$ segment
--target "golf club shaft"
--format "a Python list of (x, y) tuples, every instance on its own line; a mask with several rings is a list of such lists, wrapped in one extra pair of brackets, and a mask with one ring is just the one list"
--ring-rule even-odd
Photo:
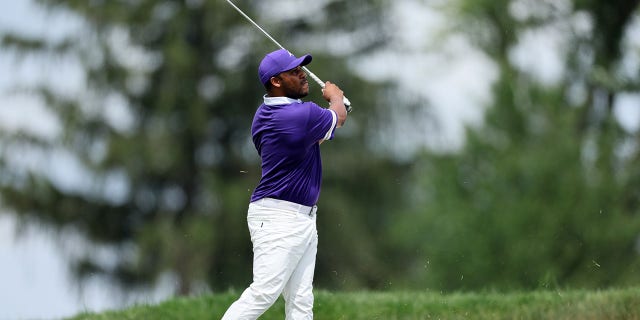
[[(285, 48), (268, 33), (240, 9), (230, 0), (226, 0), (229, 4), (247, 20), (258, 29), (270, 40), (280, 48), (289, 51)], [(301, 67), (320, 87), (324, 89), (325, 83), (305, 66)], [(352, 108), (351, 109), (351, 104), (347, 97), (343, 95), (343, 102), (346, 106), (347, 112), (351, 112)]]

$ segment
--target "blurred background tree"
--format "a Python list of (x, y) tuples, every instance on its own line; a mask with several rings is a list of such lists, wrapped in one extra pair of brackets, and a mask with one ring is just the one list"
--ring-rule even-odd
[[(638, 133), (623, 129), (614, 114), (615, 100), (628, 92), (638, 93), (638, 69), (626, 70), (624, 61), (625, 31), (634, 19), (638, 19), (637, 1), (578, 1), (571, 3), (520, 1), (457, 1), (451, 11), (457, 23), (453, 27), (466, 32), (477, 46), (493, 58), (499, 70), (499, 79), (493, 86), (493, 102), (487, 111), (482, 127), (468, 129), (466, 146), (458, 153), (444, 156), (428, 152), (414, 162), (416, 190), (415, 201), (396, 222), (391, 236), (411, 259), (404, 271), (413, 274), (408, 279), (419, 279), (416, 286), (449, 289), (475, 289), (482, 288), (513, 289), (563, 286), (597, 288), (638, 284), (639, 255), (638, 158), (640, 154)], [(554, 27), (562, 32), (565, 72), (555, 84), (545, 83), (518, 65), (514, 49), (526, 36)]]
[[(354, 103), (354, 111), (334, 142), (323, 147), (324, 181), (318, 222), (320, 238), (316, 286), (329, 289), (355, 289), (424, 288), (446, 290), (490, 288), (523, 289), (553, 286), (598, 287), (640, 284), (638, 246), (640, 183), (638, 132), (622, 128), (613, 107), (621, 95), (640, 91), (638, 65), (626, 66), (629, 49), (625, 43), (630, 24), (638, 20), (638, 1), (534, 1), (522, 0), (430, 2), (408, 1), (449, 13), (445, 37), (463, 35), (490, 59), (498, 73), (482, 124), (466, 130), (465, 143), (459, 150), (433, 150), (421, 145), (416, 153), (398, 152), (393, 145), (415, 144), (414, 137), (432, 133), (431, 101), (402, 87), (402, 83), (369, 80), (348, 61), (396, 46), (390, 1), (316, 1), (303, 11), (270, 1), (237, 1), (238, 5), (296, 54), (311, 52), (315, 59), (310, 67), (323, 79), (338, 82)], [(39, 95), (64, 128), (62, 135), (47, 140), (21, 131), (0, 133), (0, 188), (3, 204), (25, 220), (41, 222), (61, 232), (78, 231), (96, 246), (106, 246), (118, 253), (115, 262), (89, 251), (73, 255), (71, 263), (80, 280), (89, 275), (103, 275), (128, 288), (152, 284), (160, 275), (168, 273), (176, 278), (178, 294), (245, 286), (251, 279), (251, 247), (245, 221), (248, 199), (260, 176), (259, 160), (250, 140), (250, 122), (263, 93), (255, 71), (264, 53), (277, 49), (223, 1), (203, 0), (175, 1), (38, 1), (43, 7), (80, 17), (84, 30), (56, 42), (15, 33), (2, 36), (2, 49), (53, 61), (60, 56), (73, 57), (83, 65), (87, 88), (79, 95), (70, 97), (50, 86), (29, 87), (26, 92)], [(514, 49), (531, 36), (551, 30), (562, 36), (559, 51), (563, 60), (561, 76), (555, 82), (544, 81), (518, 63)], [(12, 156), (26, 149), (48, 154), (61, 153), (81, 163), (87, 182), (72, 189), (62, 185), (42, 170), (17, 170)], [(313, 87), (309, 100), (321, 101), (320, 89)]]

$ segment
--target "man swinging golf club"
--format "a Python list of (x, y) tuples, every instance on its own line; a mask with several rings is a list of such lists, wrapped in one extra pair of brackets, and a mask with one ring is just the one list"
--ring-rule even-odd
[(262, 160), (262, 177), (251, 197), (247, 218), (254, 253), (253, 266), (253, 282), (229, 308), (222, 320), (256, 319), (268, 309), (282, 293), (285, 301), (286, 320), (313, 319), (313, 282), (318, 239), (316, 227), (316, 203), (319, 197), (322, 175), (320, 143), (333, 138), (335, 129), (343, 125), (347, 117), (343, 91), (333, 83), (326, 82), (322, 95), (329, 103), (329, 108), (325, 109), (314, 103), (301, 101), (309, 92), (308, 76), (301, 68), (310, 63), (313, 57), (307, 54), (298, 58), (283, 48), (265, 55), (258, 68), (259, 77), (266, 89), (263, 102), (256, 111), (251, 128), (253, 142)]

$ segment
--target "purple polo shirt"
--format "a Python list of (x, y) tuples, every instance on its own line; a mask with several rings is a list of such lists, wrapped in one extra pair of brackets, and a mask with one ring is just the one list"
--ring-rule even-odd
[(262, 177), (251, 197), (251, 202), (268, 197), (293, 202), (307, 206), (315, 205), (319, 197), (322, 175), (322, 169), (319, 140), (332, 140), (337, 121), (337, 116), (334, 111), (323, 108), (312, 102), (305, 102), (285, 97), (269, 97), (265, 96), (263, 104), (258, 108), (254, 117), (251, 130), (254, 144), (262, 160)]

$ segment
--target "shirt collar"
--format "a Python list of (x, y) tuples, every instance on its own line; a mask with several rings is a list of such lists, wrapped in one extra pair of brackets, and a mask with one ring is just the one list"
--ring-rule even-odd
[(282, 96), (276, 97), (270, 97), (265, 94), (263, 97), (264, 101), (264, 104), (270, 106), (279, 105), (283, 105), (295, 103), (302, 103), (302, 100), (298, 99), (294, 99)]

